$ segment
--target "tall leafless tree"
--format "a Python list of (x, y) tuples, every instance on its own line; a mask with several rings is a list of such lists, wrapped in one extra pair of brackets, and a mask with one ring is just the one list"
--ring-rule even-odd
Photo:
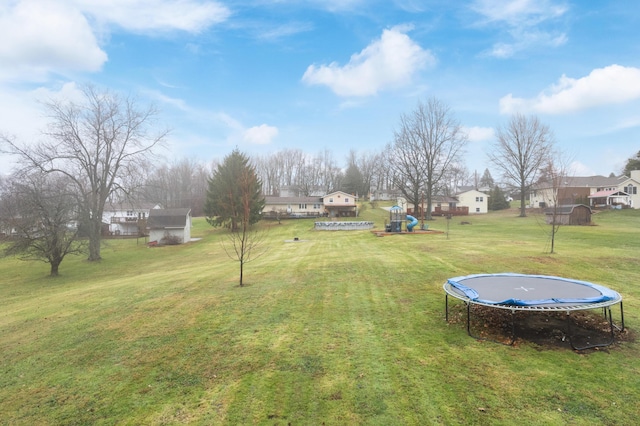
[(550, 159), (555, 143), (553, 134), (549, 127), (541, 122), (536, 116), (527, 116), (520, 114), (514, 114), (506, 125), (498, 128), (496, 132), (497, 139), (488, 155), (489, 160), (494, 164), (501, 173), (504, 182), (520, 190), (520, 217), (526, 217), (526, 197), (531, 187), (536, 181), (542, 169)]
[(29, 175), (13, 176), (11, 180), (3, 186), (0, 196), (0, 223), (11, 237), (4, 246), (4, 255), (14, 255), (24, 260), (39, 260), (50, 264), (50, 276), (58, 276), (59, 266), (67, 255), (85, 253), (86, 247), (78, 239), (76, 194), (70, 192), (70, 186), (67, 178), (59, 175), (50, 175), (36, 172)]
[(25, 169), (38, 170), (45, 173), (55, 173), (65, 175), (74, 186), (81, 199), (81, 222), (89, 240), (89, 261), (101, 260), (101, 238), (102, 218), (105, 202), (116, 193), (130, 191), (132, 183), (142, 181), (139, 176), (145, 169), (143, 163), (166, 137), (168, 130), (157, 130), (154, 126), (158, 111), (152, 106), (141, 108), (133, 97), (123, 97), (109, 90), (101, 90), (91, 85), (81, 86), (82, 101), (69, 100), (50, 100), (43, 102), (51, 123), (45, 134), (48, 138), (43, 142), (33, 145), (16, 143), (8, 138), (4, 138), (10, 152), (18, 156)]
[(163, 164), (155, 168), (147, 178), (140, 194), (145, 201), (152, 203), (159, 203), (165, 208), (191, 208), (193, 216), (202, 216), (208, 184), (208, 179), (211, 173), (205, 165), (190, 159), (182, 159), (171, 164)]
[(454, 165), (460, 162), (468, 137), (448, 106), (436, 98), (431, 98), (425, 103), (419, 102), (416, 108), (410, 113), (401, 115), (399, 130), (395, 134), (395, 141), (392, 150), (389, 154), (394, 166), (394, 172), (398, 178), (397, 185), (410, 202), (417, 206), (423, 195), (426, 202), (426, 218), (430, 220), (434, 196), (443, 188), (448, 173), (450, 173)]

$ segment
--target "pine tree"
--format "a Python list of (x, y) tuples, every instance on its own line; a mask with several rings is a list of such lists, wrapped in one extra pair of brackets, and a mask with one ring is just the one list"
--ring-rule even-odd
[[(206, 221), (213, 226), (229, 224), (232, 230), (236, 230), (239, 224), (248, 219), (247, 223), (251, 225), (259, 221), (264, 204), (264, 198), (261, 193), (261, 183), (257, 176), (255, 169), (250, 163), (248, 157), (236, 149), (231, 153), (218, 166), (209, 182), (205, 209)], [(244, 209), (245, 201), (248, 193), (249, 209)], [(248, 187), (243, 187), (243, 182), (245, 182)]]
[(499, 210), (506, 209), (510, 207), (510, 203), (506, 200), (504, 192), (496, 185), (490, 192), (489, 202), (488, 207), (489, 210), (494, 211)]
[(624, 169), (623, 174), (627, 176), (630, 176), (630, 172), (633, 170), (640, 170), (640, 150), (635, 156), (628, 159)]

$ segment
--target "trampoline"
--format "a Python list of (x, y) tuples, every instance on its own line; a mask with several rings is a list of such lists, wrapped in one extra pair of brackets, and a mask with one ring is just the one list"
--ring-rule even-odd
[[(614, 340), (614, 327), (624, 331), (624, 319), (622, 299), (619, 293), (601, 285), (588, 282), (552, 276), (509, 273), (499, 274), (478, 274), (451, 278), (444, 284), (446, 311), (446, 320), (449, 321), (449, 296), (463, 301), (467, 308), (467, 331), (470, 336), (479, 339), (471, 333), (471, 305), (477, 305), (497, 309), (509, 310), (512, 314), (511, 345), (515, 340), (515, 323), (512, 315), (517, 311), (544, 312), (566, 312), (567, 335), (570, 344), (576, 351), (597, 347), (609, 346)], [(602, 308), (610, 326), (609, 341), (577, 347), (571, 338), (571, 313), (577, 311), (591, 310)], [(614, 325), (611, 313), (611, 305), (620, 305), (621, 328)]]

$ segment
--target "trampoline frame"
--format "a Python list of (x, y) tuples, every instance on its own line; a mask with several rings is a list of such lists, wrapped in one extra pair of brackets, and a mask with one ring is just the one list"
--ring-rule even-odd
[[(566, 335), (571, 346), (575, 350), (580, 351), (593, 348), (610, 346), (615, 340), (615, 328), (623, 332), (625, 328), (624, 321), (624, 315), (622, 297), (616, 293), (618, 297), (610, 300), (600, 302), (572, 303), (549, 305), (540, 304), (527, 306), (497, 303), (488, 303), (472, 299), (453, 286), (448, 280), (443, 286), (445, 293), (445, 319), (449, 323), (449, 295), (464, 302), (466, 306), (467, 314), (466, 324), (467, 332), (469, 336), (479, 340), (487, 340), (499, 343), (505, 343), (494, 340), (473, 335), (471, 331), (471, 305), (485, 306), (490, 308), (507, 310), (511, 312), (511, 332), (510, 341), (507, 345), (513, 345), (516, 339), (515, 322), (514, 314), (518, 311), (541, 312), (566, 312)], [(609, 340), (603, 343), (589, 344), (582, 346), (576, 346), (572, 338), (571, 325), (571, 312), (578, 311), (592, 310), (602, 308), (604, 317), (609, 321)], [(617, 326), (613, 321), (611, 307), (619, 303), (620, 311), (621, 325)], [(509, 274), (487, 274), (483, 276), (492, 276), (511, 275)], [(562, 279), (567, 281), (571, 280)]]

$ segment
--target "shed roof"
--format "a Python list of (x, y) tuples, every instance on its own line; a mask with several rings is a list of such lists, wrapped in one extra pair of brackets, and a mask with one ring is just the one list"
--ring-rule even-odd
[(188, 208), (175, 208), (173, 209), (152, 209), (149, 214), (147, 225), (149, 229), (185, 228), (187, 222), (187, 218), (190, 214), (191, 210)]
[(561, 215), (570, 214), (574, 211), (575, 208), (583, 208), (588, 209), (590, 213), (591, 212), (591, 208), (590, 207), (583, 204), (575, 204), (571, 205), (559, 205), (554, 211), (554, 208), (549, 208), (545, 209), (545, 214), (549, 215), (554, 213), (557, 214)]

